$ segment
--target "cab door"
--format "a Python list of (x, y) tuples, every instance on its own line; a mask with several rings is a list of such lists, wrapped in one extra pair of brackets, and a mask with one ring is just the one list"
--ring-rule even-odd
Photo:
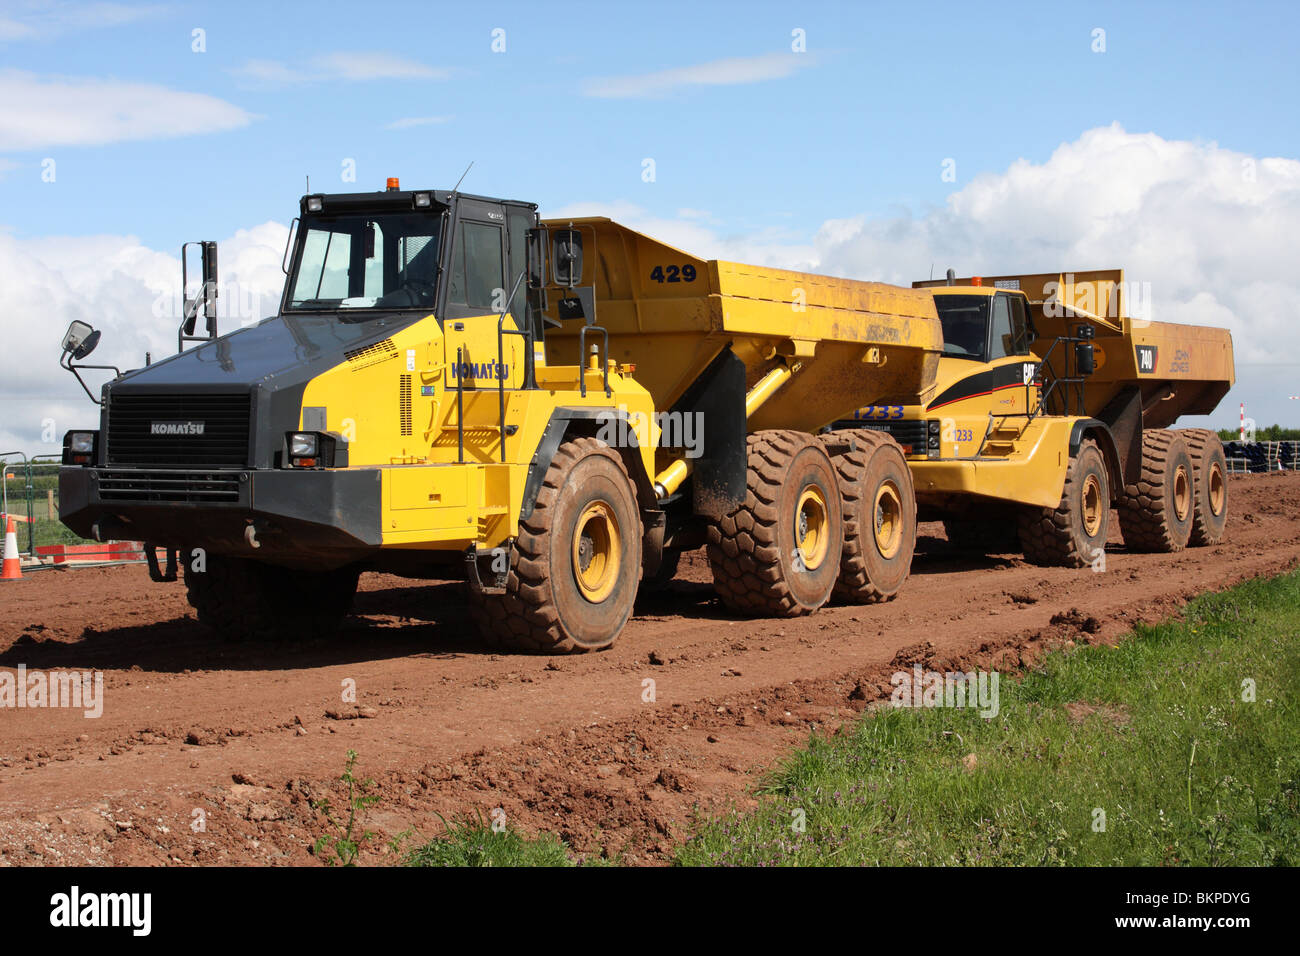
[(993, 297), (990, 310), (988, 347), (986, 352), (990, 369), (994, 371), (989, 410), (995, 416), (1024, 416), (1036, 409), (1038, 397), (1037, 374), (1038, 362), (1031, 354), (1027, 304), (1023, 294), (1000, 292)]

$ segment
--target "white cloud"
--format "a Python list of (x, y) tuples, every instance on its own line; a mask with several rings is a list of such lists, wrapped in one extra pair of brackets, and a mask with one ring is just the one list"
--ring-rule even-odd
[(237, 106), (207, 94), (185, 92), (158, 85), (95, 78), (43, 77), (19, 70), (0, 70), (0, 101), (6, 105), (0, 112), (0, 151), (26, 150), (65, 146), (99, 145), (117, 141), (168, 138), (227, 130), (247, 125), (255, 118)]
[(449, 74), (448, 70), (435, 68), (391, 54), (379, 52), (337, 52), (318, 57), (316, 63), (330, 75), (349, 80), (396, 79), (443, 79)]
[(118, 26), (156, 16), (166, 11), (167, 7), (159, 5), (131, 5), (108, 2), (78, 3), (55, 2), (51, 3), (27, 3), (25, 9), (7, 11), (8, 15), (0, 18), (0, 42), (11, 40), (44, 39), (79, 30), (90, 30)]
[[(180, 314), (180, 265), (177, 256), (148, 248), (131, 236), (52, 237), (22, 240), (0, 231), (0, 304), (0, 341), (5, 342), (6, 373), (0, 385), (0, 450), (20, 448), (31, 454), (56, 452), (58, 447), (41, 444), (43, 422), (53, 419), (56, 443), (67, 428), (96, 423), (98, 413), (71, 376), (58, 367), (59, 341), (70, 320), (85, 320), (104, 332), (101, 345), (87, 361), (129, 368), (141, 366), (146, 350), (158, 359), (174, 353)], [(280, 264), (288, 229), (283, 224), (269, 222), (236, 234), (220, 243), (221, 285), (219, 331), (227, 332), (276, 312), (283, 280)], [(105, 373), (84, 373), (95, 391)]]
[(232, 75), (258, 85), (279, 86), (306, 82), (310, 79), (308, 75), (279, 61), (260, 59), (252, 59), (231, 70)]
[(582, 202), (540, 210), (543, 218), (559, 220), (586, 217), (606, 217), (697, 257), (743, 262), (789, 269), (812, 269), (818, 253), (813, 245), (801, 242), (787, 230), (775, 227), (752, 230), (722, 231), (703, 221), (695, 210), (679, 210), (675, 217), (655, 215), (637, 204), (622, 200), (607, 202)]
[(399, 130), (429, 125), (444, 124), (452, 118), (448, 116), (430, 116), (428, 117), (411, 117), (401, 118), (386, 125), (385, 129)]
[(903, 283), (954, 267), (961, 275), (1124, 268), (1128, 282), (1150, 283), (1152, 319), (1231, 327), (1239, 361), (1260, 361), (1276, 351), (1279, 342), (1294, 341), (1295, 302), (1300, 300), (1300, 278), (1294, 270), (1293, 238), (1300, 227), (1300, 162), (1289, 159), (1259, 159), (1210, 143), (1166, 140), (1154, 134), (1129, 134), (1117, 124), (1087, 131), (1076, 141), (1063, 144), (1042, 164), (1019, 160), (1003, 172), (979, 175), (949, 197), (945, 206), (917, 216), (829, 221), (816, 237), (820, 269), (835, 274)]
[(583, 82), (583, 93), (588, 96), (602, 98), (646, 98), (663, 96), (682, 88), (696, 86), (738, 85), (788, 77), (799, 70), (816, 64), (815, 55), (805, 53), (770, 53), (752, 56), (727, 58), (695, 65), (639, 74), (591, 78)]
[(452, 72), (445, 68), (435, 68), (422, 63), (384, 52), (351, 52), (341, 51), (316, 56), (306, 63), (296, 65), (277, 60), (251, 59), (231, 71), (236, 77), (256, 86), (278, 86), (335, 81), (366, 81), (384, 79), (445, 79)]

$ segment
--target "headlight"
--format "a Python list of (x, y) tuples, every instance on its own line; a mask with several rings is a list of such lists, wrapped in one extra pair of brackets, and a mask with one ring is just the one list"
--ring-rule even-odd
[(431, 198), (429, 193), (424, 192), (414, 194), (414, 205), (418, 208), (426, 208), (431, 206)]
[(70, 436), (70, 449), (73, 453), (84, 454), (92, 453), (94, 449), (95, 434), (92, 432), (73, 432)]
[(323, 207), (323, 201), (321, 197), (317, 196), (307, 198), (306, 204), (308, 212), (320, 212)]
[(290, 457), (316, 457), (318, 450), (318, 440), (316, 435), (311, 433), (295, 433), (290, 436)]

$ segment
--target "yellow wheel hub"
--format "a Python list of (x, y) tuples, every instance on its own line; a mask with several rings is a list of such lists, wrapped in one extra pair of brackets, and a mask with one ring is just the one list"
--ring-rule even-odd
[(896, 485), (891, 480), (885, 480), (877, 489), (873, 509), (873, 528), (877, 549), (884, 558), (891, 559), (896, 555), (902, 543), (903, 527), (903, 516), (902, 497)]
[(1211, 512), (1216, 516), (1222, 514), (1225, 506), (1226, 496), (1225, 476), (1217, 461), (1211, 464), (1208, 477), (1209, 504)]
[(602, 500), (596, 500), (587, 505), (576, 524), (572, 545), (572, 557), (574, 577), (584, 597), (592, 603), (599, 603), (608, 598), (615, 588), (621, 563), (622, 543), (618, 524), (612, 505)]
[(829, 517), (826, 500), (820, 488), (810, 484), (800, 495), (795, 517), (795, 541), (805, 568), (815, 570), (825, 561), (829, 548), (830, 536)]
[(1096, 475), (1090, 474), (1085, 477), (1082, 493), (1082, 515), (1084, 528), (1088, 537), (1095, 537), (1101, 526), (1106, 506), (1102, 499), (1101, 483)]
[(1191, 481), (1186, 468), (1180, 466), (1176, 471), (1174, 477), (1174, 504), (1175, 512), (1179, 521), (1186, 520), (1190, 512), (1192, 505)]

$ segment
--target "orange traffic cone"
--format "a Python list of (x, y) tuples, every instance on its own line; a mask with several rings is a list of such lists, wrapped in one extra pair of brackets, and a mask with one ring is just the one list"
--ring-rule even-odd
[(4, 544), (3, 559), (3, 570), (0, 574), (0, 580), (17, 580), (22, 578), (20, 558), (18, 552), (15, 524), (13, 517), (9, 516), (7, 522)]

